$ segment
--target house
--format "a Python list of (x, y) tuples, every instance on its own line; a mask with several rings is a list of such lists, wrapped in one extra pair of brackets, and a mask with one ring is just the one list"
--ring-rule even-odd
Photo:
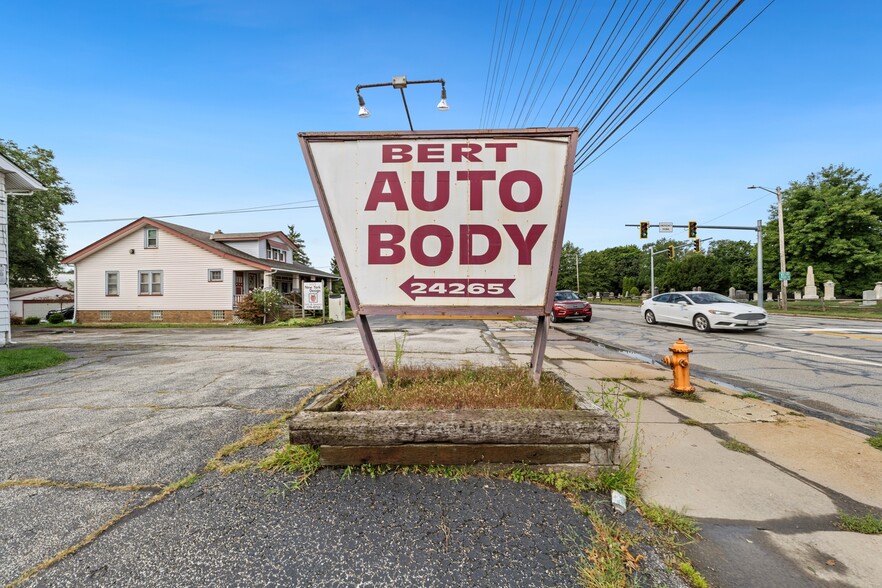
[(225, 233), (221, 231), (210, 233), (146, 217), (142, 217), (65, 258), (62, 263), (75, 265), (76, 319), (81, 322), (142, 322), (199, 323), (232, 321), (238, 302), (253, 289), (271, 287), (278, 289), (296, 304), (300, 304), (300, 289), (302, 281), (324, 281), (327, 288), (336, 276), (292, 261), (296, 245), (282, 232)]
[(8, 239), (8, 196), (27, 194), (37, 190), (45, 190), (42, 184), (7, 158), (0, 152), (0, 347), (12, 342), (11, 337)]
[(74, 304), (73, 291), (63, 288), (50, 286), (48, 287), (34, 287), (12, 288), (10, 292), (10, 311), (12, 316), (25, 318), (33, 316), (43, 318), (51, 311), (61, 310)]

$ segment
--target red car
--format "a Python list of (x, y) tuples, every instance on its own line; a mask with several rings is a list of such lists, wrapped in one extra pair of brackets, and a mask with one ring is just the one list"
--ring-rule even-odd
[(560, 290), (555, 292), (551, 318), (552, 322), (558, 322), (564, 319), (571, 318), (580, 318), (585, 322), (589, 322), (592, 317), (592, 308), (589, 303), (581, 299), (576, 292), (568, 290)]

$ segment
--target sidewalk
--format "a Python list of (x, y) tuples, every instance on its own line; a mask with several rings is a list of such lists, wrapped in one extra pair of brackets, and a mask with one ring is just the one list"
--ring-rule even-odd
[[(746, 398), (713, 383), (693, 378), (696, 399), (687, 400), (667, 390), (672, 380), (670, 370), (602, 352), (590, 344), (568, 338), (565, 326), (550, 332), (545, 368), (556, 371), (578, 390), (613, 391), (629, 396), (623, 455), (637, 426), (640, 433), (641, 461), (638, 477), (644, 500), (680, 511), (699, 523), (702, 538), (685, 549), (697, 568), (712, 585), (722, 587), (749, 586), (803, 587), (816, 585), (868, 587), (882, 585), (882, 536), (842, 531), (836, 525), (839, 511), (856, 516), (882, 512), (882, 452), (870, 447), (864, 435), (755, 398)], [(726, 449), (720, 442), (734, 439), (750, 447), (750, 454)], [(511, 354), (523, 352), (515, 345), (506, 345)]]

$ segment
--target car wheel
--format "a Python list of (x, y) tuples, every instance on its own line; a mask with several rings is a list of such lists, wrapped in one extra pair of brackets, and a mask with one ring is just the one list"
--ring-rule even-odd
[(591, 317), (583, 317), (583, 322), (589, 322), (591, 321)]
[(558, 317), (554, 314), (552, 314), (551, 317), (551, 322), (556, 323), (560, 321), (559, 317)]
[(654, 314), (651, 310), (647, 310), (644, 315), (644, 316), (646, 323), (652, 325), (658, 323)]
[(694, 317), (693, 322), (693, 326), (697, 331), (706, 333), (711, 331), (710, 324), (707, 318), (703, 314), (699, 314)]

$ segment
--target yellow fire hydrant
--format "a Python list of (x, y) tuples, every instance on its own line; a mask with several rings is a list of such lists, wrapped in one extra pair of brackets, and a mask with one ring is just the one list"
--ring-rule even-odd
[(694, 351), (680, 338), (669, 348), (673, 355), (663, 357), (664, 364), (672, 367), (674, 382), (669, 388), (674, 392), (687, 393), (691, 393), (695, 392), (695, 387), (690, 385), (689, 378), (689, 363), (688, 354)]

